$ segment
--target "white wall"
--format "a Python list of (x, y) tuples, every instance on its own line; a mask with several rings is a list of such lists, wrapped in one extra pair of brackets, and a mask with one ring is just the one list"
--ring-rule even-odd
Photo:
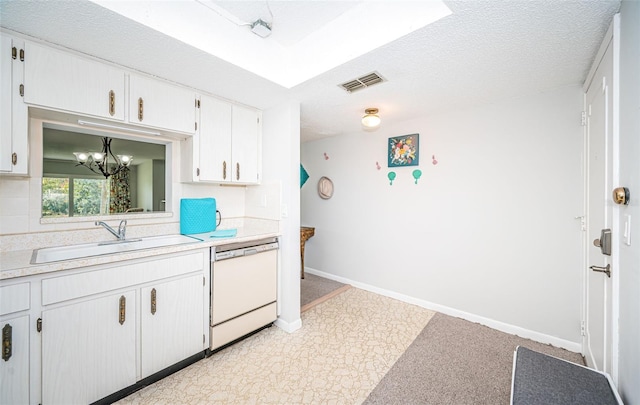
[[(640, 3), (636, 1), (622, 1), (620, 13), (621, 21), (620, 72), (620, 185), (628, 187), (631, 192), (630, 204), (619, 209), (619, 224), (624, 224), (627, 214), (631, 216), (632, 237), (630, 247), (621, 242), (619, 249), (620, 284), (619, 295), (619, 342), (618, 365), (618, 388), (625, 404), (640, 404), (640, 237), (640, 90), (640, 17)], [(623, 230), (618, 229), (620, 238)]]
[[(583, 180), (581, 174), (583, 135), (580, 119), (582, 92), (579, 85), (533, 96), (432, 117), (420, 117), (393, 127), (383, 125), (375, 132), (362, 132), (301, 144), (301, 161), (311, 176), (301, 191), (301, 225), (316, 227), (315, 235), (306, 243), (305, 264), (308, 268), (409, 298), (422, 304), (496, 325), (513, 326), (511, 330), (530, 331), (536, 338), (579, 351), (581, 311), (581, 231), (578, 216), (582, 215)], [(412, 173), (416, 167), (387, 168), (387, 138), (410, 133), (420, 133), (420, 166), (422, 176), (415, 185)], [(317, 196), (316, 185), (320, 176), (328, 176), (334, 181), (335, 193), (331, 200), (322, 200)], [(386, 174), (392, 170), (398, 174), (391, 186)]]
[(299, 180), (300, 145), (300, 103), (294, 101), (263, 111), (263, 185), (247, 194), (247, 211), (257, 212), (255, 198), (263, 193), (268, 197), (274, 188), (273, 182), (277, 182), (281, 186), (280, 229), (282, 235), (280, 239), (280, 264), (278, 300), (279, 308), (279, 318), (275, 324), (286, 331), (291, 332), (301, 327), (300, 312), (300, 203)]

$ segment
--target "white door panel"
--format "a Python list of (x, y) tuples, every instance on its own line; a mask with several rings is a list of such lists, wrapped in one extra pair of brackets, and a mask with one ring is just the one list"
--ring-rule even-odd
[(601, 230), (612, 228), (612, 203), (609, 191), (613, 189), (613, 130), (612, 115), (613, 47), (611, 43), (600, 62), (586, 96), (587, 110), (587, 251), (586, 285), (585, 354), (588, 365), (600, 371), (611, 373), (612, 323), (612, 280), (606, 273), (593, 271), (590, 267), (595, 266), (603, 268), (611, 264), (611, 257), (605, 254), (593, 241), (601, 239)]

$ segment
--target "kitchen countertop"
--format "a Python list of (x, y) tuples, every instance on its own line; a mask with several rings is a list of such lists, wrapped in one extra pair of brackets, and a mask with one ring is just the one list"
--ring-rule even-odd
[(33, 250), (19, 250), (0, 253), (0, 280), (4, 280), (65, 270), (117, 262), (121, 261), (155, 256), (163, 254), (169, 254), (217, 246), (231, 243), (244, 242), (259, 239), (280, 236), (279, 232), (261, 227), (244, 226), (236, 228), (237, 232), (236, 237), (220, 238), (209, 238), (209, 240), (197, 241), (190, 243), (124, 252), (105, 255), (85, 257), (76, 259), (37, 264), (30, 264)]

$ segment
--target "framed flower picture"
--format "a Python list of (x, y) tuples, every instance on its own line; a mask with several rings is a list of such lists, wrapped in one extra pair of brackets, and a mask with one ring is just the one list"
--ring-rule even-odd
[(388, 167), (418, 166), (419, 162), (419, 134), (412, 134), (393, 137), (388, 139)]

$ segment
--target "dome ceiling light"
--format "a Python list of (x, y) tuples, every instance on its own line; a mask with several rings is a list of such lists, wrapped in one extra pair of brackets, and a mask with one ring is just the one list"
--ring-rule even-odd
[(380, 116), (379, 118), (378, 111), (380, 111), (376, 108), (368, 108), (366, 109), (365, 110), (365, 114), (362, 118), (362, 123), (365, 127), (370, 128), (374, 128), (380, 125), (381, 121)]

